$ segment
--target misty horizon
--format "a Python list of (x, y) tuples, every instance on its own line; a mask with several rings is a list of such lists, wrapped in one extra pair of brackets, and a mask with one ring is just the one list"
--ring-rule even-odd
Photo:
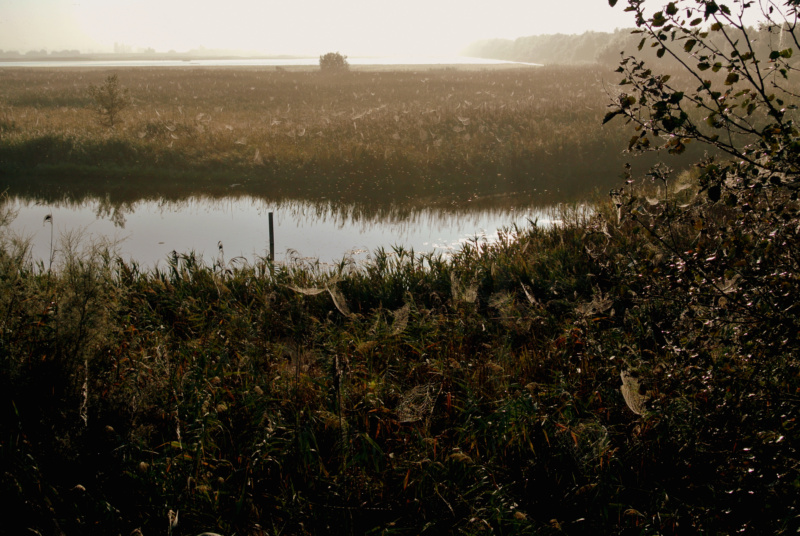
[(248, 55), (291, 56), (312, 56), (335, 50), (350, 56), (455, 56), (476, 40), (499, 38), (513, 39), (518, 37), (559, 33), (580, 34), (589, 31), (609, 32), (632, 25), (631, 17), (621, 9), (611, 9), (606, 2), (591, 0), (566, 0), (557, 6), (550, 2), (511, 0), (457, 2), (453, 0), (444, 0), (435, 3), (412, 0), (402, 4), (353, 0), (333, 4), (317, 1), (287, 4), (246, 0), (231, 0), (222, 5), (210, 0), (186, 1), (126, 0), (112, 3), (100, 0), (7, 0), (0, 9), (0, 50), (20, 53), (78, 51), (82, 53), (188, 53), (192, 51), (218, 51)]

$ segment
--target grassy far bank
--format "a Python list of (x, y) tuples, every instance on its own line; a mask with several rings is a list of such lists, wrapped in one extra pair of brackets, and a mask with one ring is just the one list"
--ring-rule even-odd
[[(143, 533), (336, 534), (502, 533), (506, 534), (789, 533), (800, 528), (798, 453), (798, 332), (797, 229), (772, 222), (758, 224), (732, 209), (712, 205), (691, 181), (666, 191), (629, 192), (624, 203), (600, 205), (594, 215), (566, 215), (562, 227), (522, 229), (493, 245), (467, 247), (449, 261), (400, 251), (378, 252), (373, 263), (358, 271), (345, 264), (329, 274), (302, 267), (202, 265), (190, 256), (176, 256), (167, 268), (147, 273), (99, 252), (64, 246), (52, 272), (26, 263), (24, 247), (4, 236), (0, 257), (2, 420), (3, 503), (14, 512), (8, 531), (73, 534)], [(660, 212), (679, 208), (687, 216), (670, 222), (674, 244), (658, 241), (641, 224), (657, 226)], [(740, 250), (712, 259), (723, 231)], [(177, 524), (168, 530), (170, 512), (179, 512)], [(797, 211), (797, 200), (780, 201)]]
[[(422, 198), (449, 200), (464, 195), (521, 194), (532, 198), (545, 192), (556, 201), (574, 200), (597, 188), (604, 191), (613, 186), (625, 160), (622, 151), (630, 134), (617, 124), (600, 127), (612, 87), (605, 85), (611, 74), (594, 67), (570, 68), (551, 67), (480, 70), (439, 69), (384, 72), (354, 71), (342, 76), (325, 76), (313, 71), (281, 71), (258, 69), (116, 69), (134, 102), (122, 115), (123, 122), (110, 129), (97, 124), (87, 87), (101, 84), (109, 71), (68, 69), (46, 70), (4, 69), (0, 98), (0, 175), (3, 185), (14, 190), (29, 188), (31, 183), (69, 181), (71, 189), (83, 189), (93, 194), (133, 187), (150, 196), (177, 187), (217, 193), (235, 183), (247, 193), (263, 196), (315, 198), (322, 196), (351, 202), (377, 198), (399, 203)], [(642, 168), (656, 160), (644, 157)]]

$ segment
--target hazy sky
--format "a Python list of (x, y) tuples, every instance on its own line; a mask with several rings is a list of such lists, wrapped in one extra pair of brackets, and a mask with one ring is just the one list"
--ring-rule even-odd
[(633, 25), (631, 15), (623, 12), (621, 3), (613, 10), (605, 0), (114, 0), (0, 0), (0, 49), (24, 51), (43, 48), (51, 50), (72, 49), (110, 51), (116, 41), (136, 48), (152, 47), (159, 51), (200, 48), (255, 50), (275, 54), (319, 54), (330, 51), (339, 51), (352, 56), (370, 54), (455, 54), (473, 40), (495, 37), (512, 38), (529, 35), (555, 33), (581, 33), (587, 30), (608, 31)]

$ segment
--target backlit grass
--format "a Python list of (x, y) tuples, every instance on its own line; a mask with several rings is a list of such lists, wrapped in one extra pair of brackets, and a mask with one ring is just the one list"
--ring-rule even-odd
[[(552, 534), (734, 532), (741, 529), (774, 533), (797, 529), (797, 337), (787, 333), (780, 355), (752, 353), (747, 333), (759, 325), (710, 321), (708, 329), (694, 324), (683, 303), (692, 297), (662, 293), (659, 285), (667, 281), (650, 268), (659, 246), (628, 223), (618, 224), (613, 207), (601, 204), (595, 214), (564, 213), (561, 227), (510, 229), (496, 244), (472, 243), (448, 260), (395, 248), (376, 252), (372, 263), (358, 270), (345, 262), (329, 272), (307, 265), (201, 263), (191, 254), (175, 255), (166, 267), (151, 272), (120, 262), (102, 247), (59, 246), (53, 269), (26, 261), (25, 246), (4, 236), (0, 255), (1, 361), (3, 503), (16, 514), (5, 520), (5, 530), (97, 534), (167, 531), (169, 511), (180, 512), (173, 533), (268, 534), (440, 534), (457, 533)], [(619, 389), (633, 373), (642, 389), (634, 395)]]
[(109, 73), (104, 70), (46, 70), (4, 69), (0, 98), (0, 164), (6, 185), (19, 188), (33, 177), (80, 182), (84, 188), (117, 189), (134, 180), (140, 189), (158, 192), (173, 182), (211, 191), (239, 182), (250, 194), (312, 198), (323, 196), (352, 200), (380, 197), (398, 202), (468, 192), (483, 195), (514, 193), (531, 197), (549, 192), (555, 200), (575, 199), (597, 188), (604, 190), (614, 185), (625, 157), (621, 152), (630, 134), (619, 125), (600, 125), (617, 75), (593, 67), (573, 68), (548, 67), (495, 70), (432, 70), (380, 72), (356, 71), (332, 77), (313, 71), (280, 71), (261, 69), (122, 69), (115, 71), (133, 99), (133, 106), (122, 113), (123, 123), (110, 130), (97, 122), (87, 87), (100, 84)]

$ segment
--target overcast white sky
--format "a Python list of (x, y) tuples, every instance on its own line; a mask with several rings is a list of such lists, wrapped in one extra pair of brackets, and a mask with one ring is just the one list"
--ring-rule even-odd
[(44, 48), (50, 50), (70, 49), (110, 51), (116, 41), (137, 48), (152, 47), (159, 51), (200, 48), (252, 50), (275, 54), (318, 54), (336, 50), (348, 55), (421, 54), (447, 55), (456, 53), (473, 40), (496, 37), (511, 38), (530, 35), (557, 33), (581, 33), (588, 30), (606, 31), (633, 26), (632, 17), (622, 11), (622, 2), (612, 10), (606, 0), (27, 0), (0, 0), (0, 49), (25, 51)]

